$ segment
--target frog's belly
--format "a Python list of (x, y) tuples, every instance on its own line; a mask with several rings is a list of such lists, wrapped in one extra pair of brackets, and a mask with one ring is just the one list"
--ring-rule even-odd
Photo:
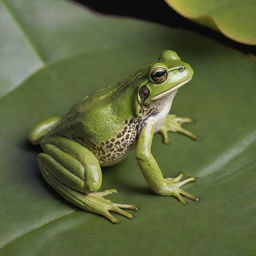
[(136, 120), (131, 119), (133, 120), (127, 121), (127, 123), (121, 131), (113, 138), (105, 142), (103, 142), (93, 148), (92, 150), (94, 154), (99, 161), (101, 166), (108, 166), (113, 165), (118, 162), (125, 158), (131, 149), (133, 144), (135, 143), (137, 136), (137, 130), (138, 124), (137, 120)]

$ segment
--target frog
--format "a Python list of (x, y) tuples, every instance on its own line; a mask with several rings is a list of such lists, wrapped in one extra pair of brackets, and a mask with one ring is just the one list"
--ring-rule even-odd
[(169, 114), (174, 97), (179, 89), (192, 79), (194, 72), (191, 66), (182, 60), (174, 50), (164, 50), (157, 60), (113, 85), (96, 91), (82, 99), (76, 104), (63, 116), (54, 116), (39, 123), (29, 132), (28, 139), (33, 145), (40, 145), (42, 151), (37, 157), (37, 162), (42, 175), (48, 184), (58, 193), (67, 200), (83, 210), (104, 216), (113, 223), (120, 222), (115, 213), (131, 219), (135, 216), (128, 210), (138, 210), (135, 205), (115, 203), (105, 197), (116, 192), (116, 189), (108, 189), (104, 191), (100, 191), (102, 183), (102, 167), (113, 166), (125, 158), (131, 150), (135, 149), (138, 165), (149, 187), (155, 194), (174, 197), (183, 204), (187, 203), (186, 198), (197, 202), (199, 198), (180, 188), (185, 184), (196, 181), (196, 177), (184, 178), (182, 173), (175, 177), (164, 177), (160, 168), (151, 151), (154, 134), (160, 133), (164, 144), (169, 144), (169, 132), (184, 134), (194, 140), (199, 139), (196, 135), (183, 127), (183, 124), (192, 123), (192, 119), (185, 117), (180, 117), (174, 114)]

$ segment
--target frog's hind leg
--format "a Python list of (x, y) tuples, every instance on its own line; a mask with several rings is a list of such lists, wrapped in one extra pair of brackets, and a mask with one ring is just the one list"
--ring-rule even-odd
[(133, 215), (123, 210), (122, 208), (136, 210), (136, 207), (131, 205), (119, 204), (114, 203), (104, 198), (107, 195), (117, 191), (112, 189), (101, 192), (95, 192), (100, 189), (102, 180), (101, 168), (97, 159), (89, 150), (77, 142), (61, 137), (53, 137), (51, 138), (47, 138), (41, 146), (44, 152), (44, 153), (39, 154), (38, 159), (39, 166), (43, 176), (48, 183), (62, 196), (69, 201), (82, 209), (102, 215), (109, 219), (112, 223), (117, 223), (118, 221), (109, 211), (115, 212), (129, 218), (133, 218)]

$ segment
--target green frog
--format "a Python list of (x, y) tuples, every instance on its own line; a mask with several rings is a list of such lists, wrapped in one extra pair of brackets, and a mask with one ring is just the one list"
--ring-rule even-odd
[(193, 71), (190, 65), (182, 61), (178, 55), (173, 50), (164, 50), (156, 62), (140, 70), (114, 85), (98, 91), (84, 98), (70, 109), (64, 117), (55, 116), (40, 123), (33, 128), (28, 137), (29, 141), (35, 145), (40, 144), (42, 151), (37, 158), (39, 167), (44, 178), (61, 196), (82, 209), (102, 215), (114, 223), (120, 222), (111, 212), (115, 212), (128, 218), (133, 218), (132, 214), (126, 210), (136, 210), (137, 206), (126, 204), (115, 203), (105, 198), (109, 194), (116, 192), (115, 188), (100, 192), (102, 181), (102, 172), (101, 167), (114, 165), (126, 157), (132, 148), (136, 146), (136, 158), (142, 173), (150, 188), (158, 195), (175, 196), (181, 203), (186, 204), (184, 196), (192, 200), (199, 199), (180, 188), (184, 185), (196, 180), (194, 176), (182, 180), (183, 174), (173, 178), (164, 178), (157, 162), (151, 152), (152, 139), (155, 133), (161, 133), (164, 143), (169, 143), (168, 132), (175, 132), (182, 133), (196, 140), (197, 136), (182, 127), (182, 124), (192, 122), (191, 119), (169, 114), (173, 99), (179, 88), (186, 84), (192, 79)]

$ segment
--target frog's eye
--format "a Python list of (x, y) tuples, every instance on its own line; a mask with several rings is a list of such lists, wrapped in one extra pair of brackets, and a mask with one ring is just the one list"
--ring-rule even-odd
[(166, 68), (162, 67), (157, 67), (152, 70), (150, 76), (151, 74), (151, 78), (155, 83), (160, 84), (164, 82), (167, 78), (168, 74)]

